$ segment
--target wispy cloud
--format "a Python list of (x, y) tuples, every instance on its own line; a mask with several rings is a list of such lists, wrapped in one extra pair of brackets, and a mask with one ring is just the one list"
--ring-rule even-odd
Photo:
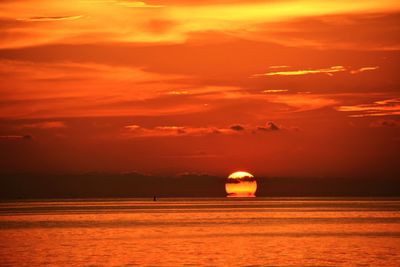
[(31, 140), (33, 137), (30, 135), (0, 135), (0, 140), (27, 140)]
[(299, 75), (318, 74), (326, 74), (330, 76), (334, 75), (332, 74), (334, 73), (346, 71), (346, 70), (347, 69), (342, 66), (333, 66), (328, 68), (314, 69), (293, 70), (284, 71), (270, 72), (252, 75), (251, 77), (273, 76), (295, 76)]
[(264, 90), (261, 92), (266, 93), (281, 93), (288, 92), (288, 90), (284, 89), (267, 89), (269, 90)]
[(233, 125), (229, 128), (235, 131), (242, 131), (246, 129), (241, 125), (237, 124), (238, 125)]
[(33, 22), (39, 22), (58, 21), (62, 21), (75, 20), (83, 18), (83, 16), (81, 15), (77, 15), (73, 16), (58, 16), (42, 17), (38, 17), (20, 18), (16, 19), (20, 21)]
[[(86, 63), (37, 63), (17, 61), (0, 60), (0, 74), (3, 78), (0, 89), (8, 91), (2, 96), (0, 108), (0, 118), (47, 118), (50, 122), (60, 120), (52, 118), (66, 117), (106, 115), (139, 114), (149, 115), (154, 113), (187, 112), (192, 109), (204, 110), (204, 106), (197, 103), (188, 103), (177, 96), (165, 93), (173, 90), (178, 91), (183, 87), (180, 81), (185, 76), (165, 75), (148, 72), (135, 68)], [(49, 124), (29, 125), (29, 127), (53, 128), (62, 126), (59, 122)], [(53, 90), (56, 84), (58, 90)]]
[[(146, 127), (139, 126), (139, 125), (134, 124), (132, 125), (128, 125), (124, 127), (129, 131), (123, 134), (123, 137), (162, 137), (185, 136), (200, 136), (208, 134), (225, 133), (227, 129), (221, 129), (213, 127), (196, 127), (184, 126), (186, 127), (180, 126), (158, 126), (150, 128)], [(234, 133), (234, 130), (229, 129), (231, 133)]]
[(355, 74), (367, 71), (371, 71), (375, 70), (379, 68), (379, 66), (375, 66), (371, 67), (363, 67), (356, 70), (353, 70), (349, 73), (354, 74)]
[(181, 90), (183, 91), (171, 91), (167, 92), (167, 94), (172, 95), (185, 95), (190, 94), (189, 91), (185, 90)]
[(296, 76), (314, 74), (325, 74), (329, 76), (333, 76), (334, 73), (343, 72), (348, 72), (351, 74), (357, 74), (363, 72), (377, 70), (380, 66), (363, 67), (356, 69), (351, 69), (340, 65), (338, 66), (334, 66), (326, 68), (312, 69), (290, 70), (269, 72), (251, 75), (250, 78), (253, 78), (267, 76)]
[(258, 126), (257, 129), (259, 131), (267, 132), (270, 131), (277, 131), (281, 130), (281, 127), (280, 127), (276, 124), (273, 122), (266, 122), (268, 123), (264, 126)]
[[(344, 38), (356, 39), (353, 43), (359, 44), (356, 49), (362, 49), (368, 46), (371, 40), (357, 39), (360, 31), (367, 37), (384, 30), (390, 34), (379, 39), (389, 40), (385, 48), (393, 46), (398, 49), (398, 42), (393, 42), (394, 37), (398, 31), (396, 27), (382, 27), (379, 19), (371, 24), (375, 27), (365, 27), (364, 20), (354, 22), (351, 30), (358, 33), (353, 35), (342, 30), (341, 17), (328, 24), (328, 30), (330, 34), (320, 34), (321, 28), (326, 33), (327, 26), (325, 22), (327, 16), (342, 14), (346, 14), (350, 17), (365, 13), (393, 13), (398, 10), (398, 3), (393, 0), (372, 1), (362, 0), (350, 4), (338, 1), (323, 1), (318, 2), (306, 0), (290, 1), (214, 1), (158, 1), (102, 0), (87, 0), (55, 1), (45, 0), (40, 1), (20, 0), (0, 2), (0, 17), (20, 18), (25, 21), (36, 22), (76, 20), (82, 18), (82, 14), (89, 18), (67, 26), (61, 24), (48, 27), (38, 28), (34, 25), (20, 29), (1, 47), (24, 47), (52, 43), (65, 43), (65, 39), (73, 43), (98, 43), (98, 35), (105, 42), (117, 42), (184, 43), (190, 39), (193, 33), (216, 32), (223, 33), (243, 39), (259, 40), (278, 43), (288, 46), (302, 46), (307, 43), (314, 47), (320, 47), (321, 43), (335, 47), (343, 45), (348, 48), (345, 41), (337, 41), (336, 35), (345, 32)], [(162, 31), (155, 31), (147, 26), (153, 20), (170, 22), (175, 27), (167, 27)], [(322, 26), (316, 22), (305, 25), (299, 19), (307, 21), (322, 17)], [(277, 64), (270, 67), (278, 69), (287, 66)], [(97, 33), (92, 35), (87, 33)]]
[(376, 121), (375, 121), (370, 124), (370, 127), (375, 128), (399, 128), (400, 126), (400, 120), (388, 119), (380, 119)]
[(257, 25), (252, 25), (244, 31), (236, 31), (235, 34), (240, 37), (249, 40), (272, 42), (288, 47), (316, 48), (320, 50), (329, 50), (333, 49), (338, 50), (349, 49), (354, 51), (365, 50), (385, 50), (387, 51), (399, 49), (399, 31), (400, 33), (399, 20), (398, 5), (393, 7), (392, 12), (381, 10), (374, 8), (366, 12), (357, 12), (352, 14), (348, 12), (334, 12), (304, 17), (297, 17), (284, 21), (271, 22), (265, 21)]
[(23, 128), (29, 128), (46, 129), (55, 129), (66, 128), (67, 126), (64, 122), (60, 121), (44, 121), (46, 122), (41, 122), (28, 124), (24, 124), (20, 127)]
[(347, 106), (341, 106), (337, 107), (337, 111), (348, 112), (353, 112), (349, 117), (360, 117), (377, 116), (400, 115), (400, 98), (395, 98), (393, 99), (388, 99), (384, 100), (376, 101), (370, 104), (351, 105)]
[(270, 69), (281, 69), (288, 68), (291, 66), (285, 65), (274, 65), (272, 66), (267, 67)]
[(265, 97), (270, 101), (274, 103), (279, 103), (284, 104), (290, 107), (290, 110), (295, 112), (302, 111), (314, 110), (319, 109), (325, 107), (332, 106), (338, 103), (334, 98), (321, 95), (309, 94), (300, 93), (302, 94), (273, 94)]
[(226, 128), (213, 126), (205, 127), (183, 126), (167, 126), (145, 127), (136, 124), (128, 125), (124, 127), (127, 131), (126, 131), (121, 135), (126, 138), (143, 137), (163, 137), (186, 136), (199, 136), (219, 134), (229, 135), (233, 135), (254, 134), (258, 132), (271, 132), (283, 130), (299, 130), (295, 127), (284, 127), (275, 123), (271, 121), (262, 126), (258, 125), (252, 126), (248, 125), (244, 126), (241, 124), (236, 124)]
[(148, 4), (144, 2), (140, 1), (115, 1), (117, 4), (123, 6), (133, 8), (161, 8), (166, 7), (163, 5), (158, 5)]
[(87, 0), (83, 1), (80, 1), (86, 3), (93, 5), (100, 4), (113, 4), (122, 6), (126, 7), (135, 8), (156, 8), (167, 7), (164, 5), (149, 4), (147, 3), (142, 1), (128, 0)]

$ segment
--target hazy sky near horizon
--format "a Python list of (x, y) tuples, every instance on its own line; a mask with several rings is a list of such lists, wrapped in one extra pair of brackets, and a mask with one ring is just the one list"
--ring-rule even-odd
[(289, 0), (220, 0), (216, 1), (170, 0), (139, 1), (119, 0), (84, 0), (62, 1), (38, 0), (8, 0), (0, 2), (0, 170), (7, 172), (71, 172), (94, 171), (161, 173), (199, 172), (224, 175), (237, 170), (246, 170), (255, 174), (281, 176), (399, 176), (400, 126), (400, 2), (392, 0), (323, 1)]

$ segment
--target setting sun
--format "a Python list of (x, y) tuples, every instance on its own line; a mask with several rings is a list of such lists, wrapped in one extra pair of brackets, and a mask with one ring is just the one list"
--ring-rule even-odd
[(229, 176), (225, 185), (226, 192), (228, 197), (255, 197), (255, 195), (257, 188), (257, 184), (256, 180), (253, 175), (247, 172), (242, 171), (238, 171), (233, 173)]

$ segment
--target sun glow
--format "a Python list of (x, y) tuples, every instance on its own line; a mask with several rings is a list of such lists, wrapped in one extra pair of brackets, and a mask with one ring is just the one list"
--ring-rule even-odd
[(228, 197), (255, 197), (255, 195), (257, 188), (257, 184), (255, 179), (253, 175), (247, 172), (241, 171), (240, 171), (230, 174), (226, 182), (225, 187), (227, 194)]
[(229, 175), (228, 179), (239, 179), (247, 177), (253, 178), (254, 176), (251, 174), (247, 172), (241, 171), (237, 171), (239, 172), (235, 172), (230, 175)]

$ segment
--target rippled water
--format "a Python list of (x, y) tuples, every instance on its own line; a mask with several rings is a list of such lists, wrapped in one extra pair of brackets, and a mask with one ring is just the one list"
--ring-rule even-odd
[(58, 201), (8, 202), (0, 203), (0, 266), (186, 266), (382, 266), (400, 266), (400, 199), (302, 199), (256, 198), (254, 199), (162, 199), (156, 202), (143, 199), (122, 200)]

